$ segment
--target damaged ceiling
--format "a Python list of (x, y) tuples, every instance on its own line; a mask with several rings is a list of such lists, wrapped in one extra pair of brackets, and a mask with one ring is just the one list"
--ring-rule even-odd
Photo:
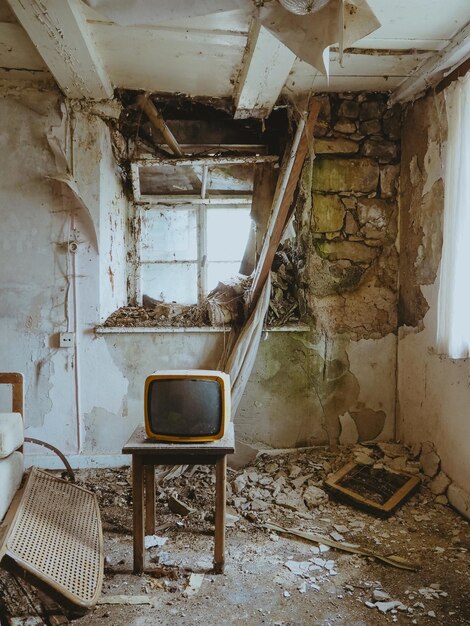
[[(221, 0), (217, 3), (207, 0), (197, 5), (218, 11), (204, 15), (194, 15), (195, 5), (184, 1), (158, 3), (158, 9), (144, 0), (131, 6), (136, 16), (129, 25), (129, 17), (116, 18), (121, 2), (111, 3), (101, 0), (47, 0), (0, 0), (0, 76), (12, 78), (50, 78), (52, 74), (65, 94), (77, 98), (106, 99), (112, 97), (115, 88), (216, 97), (233, 98), (237, 116), (266, 117), (281, 94), (291, 98), (311, 90), (318, 91), (392, 91), (399, 88), (398, 95), (410, 97), (410, 80), (421, 80), (423, 88), (430, 83), (429, 77), (444, 57), (449, 68), (468, 57), (468, 0), (448, 0), (443, 11), (441, 0), (397, 0), (392, 3), (380, 0), (347, 0), (354, 10), (363, 11), (369, 6), (381, 25), (376, 28), (373, 15), (365, 29), (373, 31), (347, 49), (342, 60), (339, 48), (333, 44), (329, 51), (329, 79), (318, 69), (300, 59), (253, 18), (256, 5), (263, 5), (260, 11), (286, 11), (274, 0), (258, 3), (247, 0)], [(320, 12), (305, 16), (291, 16), (294, 25), (304, 18), (315, 21)], [(178, 8), (185, 7), (187, 17), (182, 17)], [(345, 45), (351, 45), (346, 34)]]

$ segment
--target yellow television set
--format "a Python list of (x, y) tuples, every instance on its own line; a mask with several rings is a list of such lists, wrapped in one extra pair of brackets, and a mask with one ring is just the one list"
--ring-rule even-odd
[(230, 421), (231, 403), (229, 374), (216, 370), (190, 369), (186, 370), (158, 370), (146, 378), (144, 392), (144, 409), (146, 434), (150, 438), (163, 441), (186, 442), (207, 442), (219, 440), (224, 436), (227, 423)]

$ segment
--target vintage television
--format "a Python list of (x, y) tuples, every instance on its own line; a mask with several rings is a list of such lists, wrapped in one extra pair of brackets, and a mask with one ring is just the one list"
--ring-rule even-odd
[(230, 419), (231, 404), (230, 389), (230, 379), (227, 373), (215, 370), (189, 369), (191, 370), (163, 370), (155, 372), (145, 380), (144, 400), (145, 428), (148, 437), (158, 440), (180, 442), (208, 442), (220, 439), (224, 436), (226, 426)]

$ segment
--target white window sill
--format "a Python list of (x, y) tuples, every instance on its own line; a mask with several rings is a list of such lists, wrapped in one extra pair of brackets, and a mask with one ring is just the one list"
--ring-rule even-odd
[[(225, 333), (230, 332), (231, 328), (229, 326), (225, 327), (212, 327), (208, 326), (202, 327), (149, 327), (145, 326), (125, 327), (114, 327), (96, 326), (95, 333), (100, 335), (109, 334), (123, 334), (152, 333), (156, 334), (165, 333)], [(296, 324), (270, 328), (264, 328), (264, 332), (305, 332), (309, 331), (309, 327), (304, 324)]]

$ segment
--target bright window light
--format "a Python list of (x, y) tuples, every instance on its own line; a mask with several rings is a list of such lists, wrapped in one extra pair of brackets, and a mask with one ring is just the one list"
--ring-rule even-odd
[(448, 124), (448, 135), (445, 174), (444, 224), (443, 235), (443, 249), (440, 270), (440, 280), (438, 304), (437, 346), (439, 351), (448, 355), (452, 358), (466, 358), (470, 356), (470, 296), (469, 281), (470, 259), (470, 81), (470, 74), (454, 83), (447, 90), (446, 97)]
[(227, 209), (222, 207), (207, 210), (207, 291), (214, 289), (219, 282), (227, 282), (237, 276), (247, 243), (251, 226), (250, 209), (246, 208)]

